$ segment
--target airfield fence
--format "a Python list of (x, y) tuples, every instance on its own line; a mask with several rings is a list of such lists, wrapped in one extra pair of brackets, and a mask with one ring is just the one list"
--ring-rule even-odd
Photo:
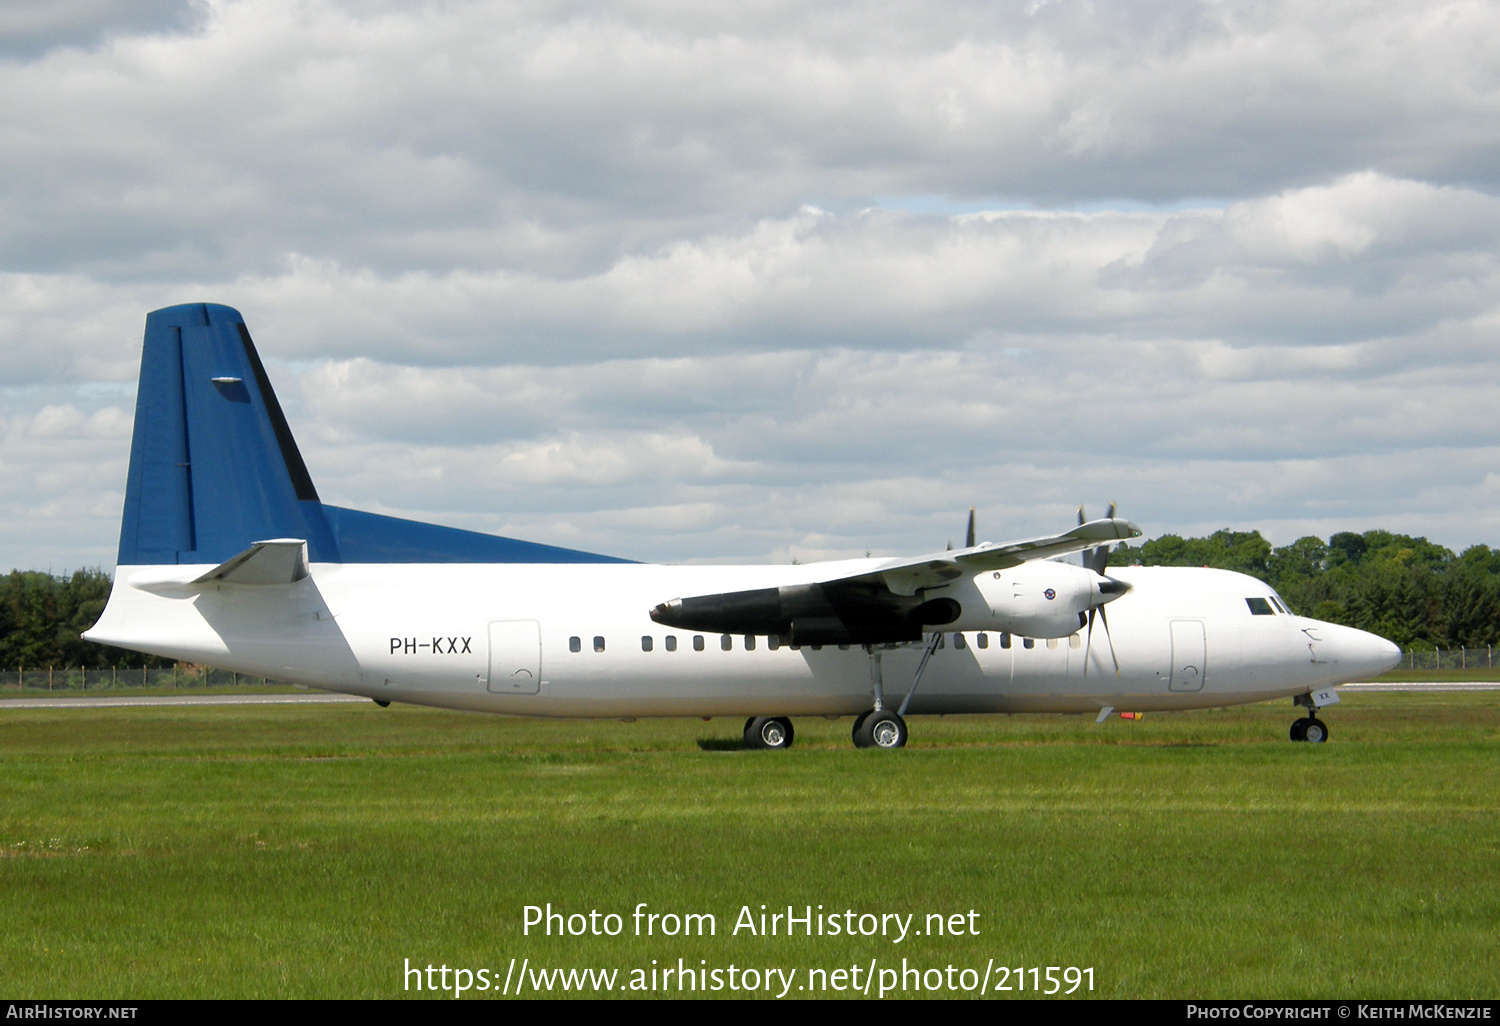
[(129, 667), (81, 668), (77, 667), (0, 668), (0, 694), (7, 690), (18, 691), (87, 692), (132, 689), (197, 689), (252, 686), (286, 686), (275, 679), (204, 667), (179, 665), (165, 668)]
[(1420, 670), (1486, 669), (1494, 667), (1493, 646), (1445, 649), (1409, 650), (1404, 652), (1401, 668)]
[[(128, 667), (84, 668), (73, 667), (0, 668), (0, 691), (94, 691), (136, 689), (203, 689), (224, 687), (267, 686), (286, 687), (284, 683), (274, 679), (205, 667), (180, 665), (166, 668)], [(1491, 669), (1494, 665), (1494, 646), (1460, 648), (1405, 650), (1399, 669), (1431, 670)]]

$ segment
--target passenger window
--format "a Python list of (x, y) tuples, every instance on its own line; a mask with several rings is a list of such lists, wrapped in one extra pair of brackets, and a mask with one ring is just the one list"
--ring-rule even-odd
[(821, 651), (823, 646), (820, 644), (814, 644), (809, 646), (812, 651)]
[(572, 636), (569, 640), (569, 651), (573, 653), (579, 653), (581, 650), (581, 638), (578, 636)]
[(963, 650), (967, 648), (966, 641), (962, 633), (955, 633), (953, 636), (953, 644), (955, 649), (959, 650)]
[(1058, 638), (1048, 638), (1046, 641), (1046, 645), (1048, 649), (1056, 649), (1058, 646)]
[(1012, 646), (1012, 638), (1010, 634), (1006, 632), (1002, 632), (1000, 636), (1000, 647), (1003, 649), (1010, 649)]
[(1026, 649), (1032, 649), (1035, 645), (1035, 640), (1029, 637), (1023, 639), (1023, 647)]
[(1247, 597), (1246, 601), (1252, 614), (1255, 615), (1275, 615), (1270, 603), (1264, 597)]
[(652, 636), (642, 636), (641, 641), (642, 652), (651, 652), (653, 649), (653, 640)]
[(695, 635), (693, 639), (693, 647), (695, 651), (701, 652), (705, 650), (705, 643), (703, 635)]
[(744, 637), (745, 649), (747, 651), (754, 651), (756, 646), (756, 640), (754, 635), (747, 635)]
[(848, 644), (838, 644), (838, 650), (843, 651), (848, 651), (850, 647)]
[(1081, 636), (1075, 633), (1069, 637), (1069, 644), (1070, 648), (1076, 649), (1081, 647)]
[(677, 649), (677, 637), (668, 635), (664, 642), (666, 651), (671, 652), (675, 652)]
[(977, 647), (981, 649), (988, 649), (988, 636), (984, 633), (979, 633), (976, 638)]
[(726, 634), (721, 636), (720, 642), (722, 650), (727, 652), (732, 650), (732, 635)]
[(781, 644), (780, 636), (772, 635), (768, 637), (768, 649), (772, 651), (778, 650)]
[(596, 653), (603, 653), (605, 650), (605, 638), (602, 636), (595, 636), (593, 640), (593, 648)]

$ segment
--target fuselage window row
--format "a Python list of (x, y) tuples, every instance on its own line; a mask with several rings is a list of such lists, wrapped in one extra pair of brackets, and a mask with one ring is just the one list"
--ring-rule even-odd
[[(989, 649), (989, 636), (985, 633), (977, 633), (971, 643), (963, 633), (953, 633), (952, 644), (956, 650), (965, 650), (971, 644), (980, 649)], [(820, 651), (825, 647), (819, 643), (806, 646), (785, 642), (781, 636), (768, 636), (766, 648), (770, 651), (777, 651), (785, 644), (793, 651), (800, 651), (804, 646), (813, 651)], [(670, 653), (678, 650), (678, 637), (669, 634), (663, 640), (663, 648)], [(605, 636), (593, 636), (592, 645), (594, 653), (603, 653), (607, 649)], [(644, 634), (641, 638), (641, 651), (648, 653), (655, 650), (655, 638)], [(568, 643), (569, 653), (582, 652), (582, 636), (570, 636)], [(733, 651), (734, 636), (726, 634), (720, 636), (720, 649), (726, 652)], [(694, 651), (703, 652), (706, 648), (704, 635), (693, 635), (692, 647)], [(999, 647), (1006, 650), (1012, 648), (1012, 636), (1002, 631), (999, 636)], [(744, 635), (744, 651), (755, 651), (757, 646), (756, 635)], [(1069, 648), (1081, 648), (1080, 636), (1075, 634), (1069, 637)], [(1029, 650), (1035, 646), (1035, 639), (1023, 638), (1023, 646)], [(939, 637), (938, 649), (946, 648), (948, 644), (946, 635)], [(1047, 647), (1056, 649), (1059, 639), (1047, 639)], [(848, 644), (838, 644), (838, 651), (848, 651), (852, 646)]]

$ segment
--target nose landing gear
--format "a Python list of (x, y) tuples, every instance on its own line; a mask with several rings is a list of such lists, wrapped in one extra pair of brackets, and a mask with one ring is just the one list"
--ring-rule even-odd
[(1299, 718), (1292, 723), (1289, 734), (1290, 740), (1317, 743), (1324, 743), (1328, 738), (1329, 731), (1326, 723), (1317, 718), (1319, 708), (1310, 694), (1294, 696), (1294, 704), (1307, 708), (1312, 715)]
[(1321, 743), (1327, 740), (1328, 734), (1327, 724), (1315, 717), (1304, 717), (1295, 720), (1290, 729), (1290, 740), (1295, 741), (1306, 741), (1316, 743)]

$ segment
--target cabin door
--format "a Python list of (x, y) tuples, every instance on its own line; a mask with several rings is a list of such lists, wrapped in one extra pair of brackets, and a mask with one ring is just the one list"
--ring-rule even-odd
[(540, 685), (541, 657), (540, 624), (535, 620), (492, 621), (489, 625), (489, 668), (488, 691), (499, 694), (538, 694)]
[(1195, 692), (1202, 689), (1206, 671), (1206, 640), (1203, 622), (1198, 620), (1170, 620), (1172, 656), (1172, 666), (1168, 690), (1179, 692)]

